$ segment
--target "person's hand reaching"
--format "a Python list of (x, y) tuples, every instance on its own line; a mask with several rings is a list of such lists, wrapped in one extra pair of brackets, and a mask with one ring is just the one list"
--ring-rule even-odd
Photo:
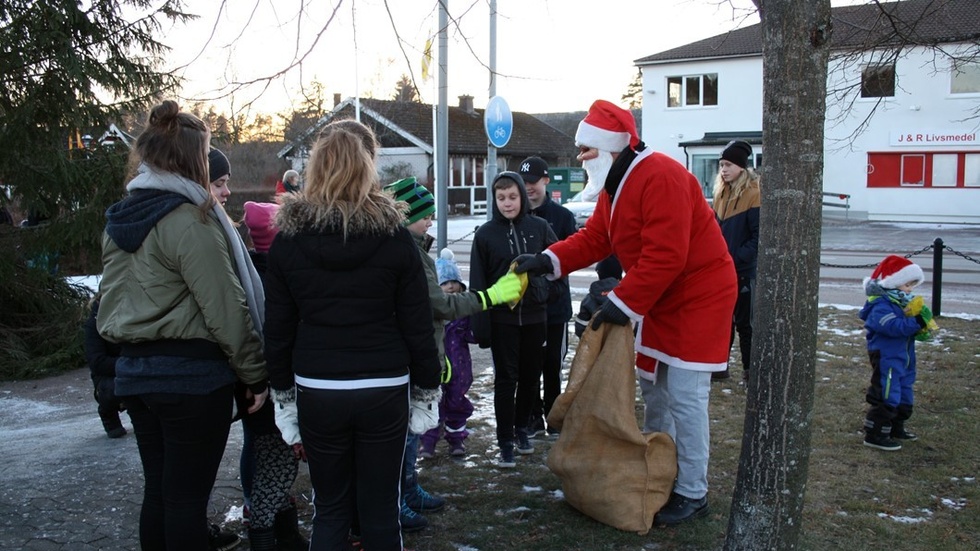
[(602, 323), (608, 322), (617, 325), (623, 326), (630, 322), (630, 318), (610, 300), (607, 300), (592, 317), (591, 326), (592, 330), (597, 330)]
[(533, 275), (545, 275), (554, 273), (554, 266), (550, 256), (541, 253), (535, 254), (521, 254), (514, 259), (515, 266), (513, 271), (518, 274), (525, 273), (529, 273)]

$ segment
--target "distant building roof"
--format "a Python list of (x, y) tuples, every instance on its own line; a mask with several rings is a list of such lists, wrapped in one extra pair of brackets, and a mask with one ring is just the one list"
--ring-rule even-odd
[[(431, 153), (433, 141), (433, 105), (415, 102), (371, 99), (365, 98), (360, 100), (362, 122), (373, 128), (382, 147), (419, 147)], [(502, 155), (521, 157), (536, 155), (547, 157), (574, 157), (576, 150), (573, 137), (562, 132), (528, 114), (514, 111), (513, 116), (513, 134), (507, 145), (497, 151)], [(455, 155), (479, 155), (487, 153), (488, 142), (483, 123), (483, 109), (468, 110), (458, 106), (448, 106), (449, 152)], [(319, 131), (334, 118), (354, 118), (354, 98), (348, 98), (336, 106), (332, 112), (322, 118), (295, 141), (283, 148), (278, 154), (280, 158), (290, 155), (297, 146), (306, 146)]]
[[(864, 50), (870, 45), (925, 45), (961, 42), (975, 42), (980, 39), (980, 0), (906, 0), (897, 2), (836, 7), (832, 9), (832, 21), (831, 48), (842, 50)], [(757, 56), (762, 54), (762, 29), (760, 23), (634, 60), (635, 65), (647, 65), (700, 59)]]

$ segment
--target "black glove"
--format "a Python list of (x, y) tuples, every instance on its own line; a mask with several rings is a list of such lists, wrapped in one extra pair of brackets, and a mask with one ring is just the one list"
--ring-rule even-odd
[(630, 318), (610, 300), (606, 300), (597, 312), (592, 316), (591, 327), (593, 330), (597, 330), (601, 324), (607, 322), (622, 326), (630, 322)]
[(515, 263), (514, 272), (518, 274), (525, 273), (529, 273), (533, 275), (542, 275), (554, 273), (554, 267), (550, 257), (542, 253), (536, 254), (522, 254), (516, 257), (513, 262)]

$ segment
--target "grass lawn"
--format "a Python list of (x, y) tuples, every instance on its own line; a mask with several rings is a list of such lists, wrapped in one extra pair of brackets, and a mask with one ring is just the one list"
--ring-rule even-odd
[[(980, 490), (976, 478), (980, 469), (980, 440), (976, 432), (980, 399), (980, 320), (940, 318), (941, 332), (932, 342), (918, 344), (918, 376), (915, 412), (906, 426), (921, 437), (895, 453), (863, 447), (864, 394), (870, 375), (862, 326), (854, 310), (820, 309), (812, 443), (801, 549), (819, 550), (980, 550)], [(451, 458), (443, 441), (436, 458), (420, 460), (420, 479), (427, 490), (448, 498), (446, 510), (429, 515), (430, 527), (421, 533), (406, 535), (406, 547), (417, 551), (562, 550), (628, 550), (721, 549), (724, 540), (731, 496), (735, 481), (747, 395), (736, 350), (732, 359), (732, 379), (713, 383), (711, 401), (710, 516), (673, 529), (655, 528), (644, 536), (615, 530), (576, 511), (563, 500), (560, 480), (547, 469), (545, 459), (552, 441), (535, 439), (536, 454), (518, 457), (518, 468), (501, 471), (491, 464), (496, 451), (492, 405), (492, 370), (488, 351), (472, 347), (476, 380), (470, 393), (477, 410), (469, 425), (473, 433), (467, 441), (467, 458)], [(299, 480), (297, 489), (308, 495), (308, 479)], [(574, 350), (570, 350), (565, 366), (570, 363)], [(642, 402), (638, 400), (637, 413), (642, 414)], [(307, 523), (311, 511), (303, 507)]]

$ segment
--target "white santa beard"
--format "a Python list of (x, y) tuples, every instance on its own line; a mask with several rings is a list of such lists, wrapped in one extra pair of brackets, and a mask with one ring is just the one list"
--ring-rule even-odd
[(583, 167), (587, 173), (588, 177), (588, 182), (583, 192), (583, 199), (589, 201), (597, 201), (598, 196), (603, 187), (614, 160), (611, 152), (599, 150), (596, 158), (589, 160), (583, 161)]

